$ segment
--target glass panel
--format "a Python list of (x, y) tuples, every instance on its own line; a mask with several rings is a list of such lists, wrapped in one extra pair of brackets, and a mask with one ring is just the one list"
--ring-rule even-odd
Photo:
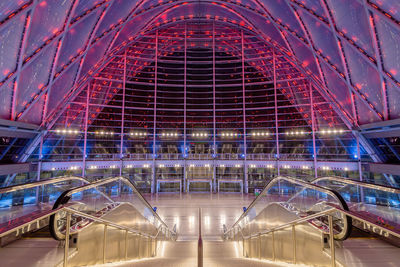
[[(391, 229), (395, 229), (400, 227), (400, 189), (396, 189), (372, 184), (352, 182), (353, 181), (341, 178), (331, 177), (318, 178), (314, 183), (333, 189), (340, 193), (348, 204), (350, 210), (355, 212), (359, 215), (381, 225), (382, 224)], [(369, 230), (366, 226), (360, 224), (362, 229)]]
[(321, 79), (315, 60), (313, 55), (309, 47), (307, 47), (301, 42), (297, 39), (291, 36), (292, 35), (287, 35), (287, 38), (291, 46), (294, 51), (295, 57), (296, 57), (303, 68), (311, 70), (312, 74), (319, 80), (321, 80)]
[(116, 24), (120, 22), (121, 21), (125, 20), (137, 3), (137, 0), (116, 0), (112, 5), (107, 12), (98, 29), (95, 37), (99, 37), (104, 31), (108, 30), (111, 26)]
[(394, 17), (395, 19), (400, 20), (400, 2), (391, 0), (369, 0), (368, 2), (374, 3), (376, 5), (382, 9), (390, 15)]
[(92, 46), (89, 50), (86, 56), (85, 61), (83, 64), (79, 79), (83, 77), (87, 74), (90, 69), (95, 70), (96, 68), (96, 64), (100, 61), (98, 60), (103, 60), (105, 55), (104, 54), (109, 45), (113, 35), (109, 35), (100, 40), (93, 45)]
[(286, 3), (286, 1), (266, 0), (264, 0), (263, 3), (268, 9), (274, 19), (280, 21), (284, 25), (288, 25), (291, 30), (295, 31), (298, 35), (303, 37), (305, 39), (304, 34), (295, 16), (289, 7)]
[(15, 81), (16, 80), (12, 79), (0, 87), (0, 118), (5, 119), (9, 119), (12, 117), (11, 116), (12, 97)]
[(102, 0), (98, 0), (82, 1), (83, 0), (79, 1), (78, 6), (76, 7), (74, 19), (72, 20), (74, 20), (78, 17), (82, 16), (85, 13), (90, 9), (95, 8), (95, 6), (102, 2), (107, 2)]
[(383, 121), (382, 120), (376, 113), (377, 112), (372, 111), (362, 99), (357, 95), (355, 95), (355, 101), (357, 113), (359, 124), (365, 124), (379, 121)]
[(0, 28), (0, 38), (1, 42), (0, 49), (0, 81), (5, 79), (9, 74), (16, 70), (18, 58), (17, 57), (19, 50), (20, 45), (22, 38), (22, 34), (26, 18), (25, 14), (22, 14), (17, 17), (13, 18), (11, 22)]
[(384, 69), (392, 76), (398, 81), (400, 80), (400, 33), (399, 29), (388, 22), (384, 19), (380, 17), (375, 15), (374, 20), (376, 23), (378, 38), (380, 44), (383, 61)]
[(67, 18), (67, 15), (70, 9), (72, 1), (46, 0), (48, 1), (41, 1), (37, 6), (34, 12), (34, 15), (31, 22), (32, 23), (29, 34), (26, 48), (25, 53), (25, 57), (32, 55), (36, 49), (43, 45), (45, 41), (49, 39), (63, 29), (65, 23)]
[[(71, 190), (63, 199), (68, 200), (69, 208), (80, 211), (89, 215), (107, 220), (116, 223), (120, 225), (129, 227), (144, 233), (154, 236), (157, 234), (159, 226), (167, 231), (167, 226), (153, 210), (153, 209), (140, 194), (130, 181), (124, 178), (108, 178), (110, 179), (101, 180), (90, 185)], [(77, 215), (73, 215), (73, 221), (72, 231), (78, 230), (90, 224), (93, 221)], [(66, 213), (59, 213), (56, 218), (60, 221), (56, 224), (54, 229), (57, 233), (62, 235), (65, 230), (65, 223), (62, 218)], [(159, 232), (162, 238), (163, 231)], [(116, 212), (119, 216), (113, 216)]]
[(390, 82), (386, 81), (387, 95), (388, 102), (389, 114), (390, 119), (395, 119), (400, 118), (400, 90), (399, 86), (395, 85)]
[(62, 45), (58, 62), (57, 67), (57, 72), (59, 72), (65, 64), (69, 63), (71, 59), (77, 55), (81, 52), (82, 53), (86, 47), (86, 45), (100, 12), (99, 11), (93, 14), (92, 14), (85, 18), (72, 28), (68, 32), (64, 40)]
[[(372, 39), (370, 31), (369, 21), (364, 8), (358, 1), (346, 0), (330, 0), (331, 11), (334, 17), (335, 24), (339, 31), (343, 32), (346, 36), (352, 40), (359, 46), (368, 53), (369, 56), (375, 57), (374, 47), (372, 43)], [(343, 41), (346, 43), (348, 41)]]
[(33, 217), (36, 217), (52, 209), (55, 202), (62, 192), (73, 187), (88, 183), (83, 179), (71, 177), (64, 177), (66, 178), (53, 179), (36, 182), (0, 189), (0, 232), (12, 227), (16, 224), (31, 221)]
[(343, 72), (343, 67), (340, 55), (338, 49), (335, 37), (329, 27), (325, 27), (320, 21), (312, 17), (304, 11), (300, 10), (299, 9), (299, 13), (302, 17), (306, 27), (310, 33), (311, 37), (316, 49), (334, 65), (341, 72)]
[(19, 121), (24, 122), (40, 125), (42, 121), (42, 119), (44, 107), (46, 96), (46, 94), (43, 94), (33, 105), (28, 112), (25, 112), (25, 114), (19, 118)]
[(347, 45), (344, 45), (344, 49), (346, 56), (351, 78), (352, 84), (363, 94), (374, 107), (379, 112), (383, 115), (383, 103), (382, 88), (379, 74), (377, 70), (368, 62), (351, 48)]
[[(331, 208), (331, 205), (343, 207), (344, 203), (332, 192), (292, 178), (285, 178), (282, 177), (272, 180), (243, 214), (230, 230), (232, 232), (240, 231), (245, 237), (269, 230), (299, 218), (305, 217)], [(335, 237), (343, 236), (348, 229), (347, 221), (338, 213), (333, 213), (334, 219), (334, 232), (339, 234)], [(323, 231), (327, 231), (327, 218), (324, 216), (315, 219), (309, 220), (310, 224), (315, 226)]]
[(49, 80), (49, 75), (51, 70), (51, 66), (55, 55), (55, 50), (56, 46), (55, 44), (44, 48), (41, 55), (37, 57), (25, 67), (21, 73), (20, 82), (17, 93), (16, 111), (18, 115), (18, 113), (25, 109), (26, 105), (32, 101), (33, 97), (43, 89), (48, 84)]
[(337, 73), (332, 70), (324, 63), (322, 64), (321, 64), (323, 72), (325, 73), (326, 82), (330, 92), (333, 97), (339, 104), (339, 108), (343, 108), (344, 112), (346, 112), (348, 117), (355, 119), (353, 115), (352, 106), (352, 99), (347, 85), (340, 77)]
[(29, 2), (29, 0), (22, 0), (18, 1), (0, 1), (0, 21), (4, 20), (8, 16), (12, 13), (20, 8), (25, 4)]
[(64, 98), (64, 95), (71, 90), (77, 70), (79, 65), (76, 61), (69, 69), (58, 77), (58, 79), (53, 85), (51, 89), (51, 92), (49, 96), (48, 115), (53, 111)]
[(326, 20), (327, 20), (327, 16), (325, 13), (324, 9), (321, 4), (320, 0), (302, 0), (301, 2), (309, 9), (310, 9), (319, 16), (321, 16)]

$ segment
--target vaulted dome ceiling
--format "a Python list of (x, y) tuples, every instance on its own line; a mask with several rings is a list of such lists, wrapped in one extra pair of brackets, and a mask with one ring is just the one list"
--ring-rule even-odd
[(96, 75), (113, 55), (117, 54), (147, 33), (167, 24), (199, 19), (227, 23), (252, 33), (274, 47), (311, 79), (322, 95), (332, 103), (349, 128), (371, 123), (400, 118), (400, 2), (388, 0), (282, 0), (190, 1), (172, 0), (168, 1), (96, 0), (91, 1), (75, 0), (20, 0), (16, 1), (1, 1), (0, 6), (0, 93), (1, 97), (0, 118), (39, 125), (45, 128), (51, 125), (55, 114), (85, 86), (92, 76)]

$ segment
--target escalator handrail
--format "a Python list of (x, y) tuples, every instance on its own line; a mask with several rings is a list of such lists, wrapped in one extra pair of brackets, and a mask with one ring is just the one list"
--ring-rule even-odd
[(393, 236), (400, 238), (400, 232), (396, 229), (391, 229), (386, 226), (369, 220), (365, 218), (354, 212), (350, 211), (344, 210), (340, 208), (332, 206), (330, 209), (319, 212), (302, 218), (296, 219), (292, 221), (275, 227), (267, 230), (261, 231), (244, 237), (242, 230), (239, 228), (241, 234), (243, 239), (248, 239), (273, 232), (285, 229), (291, 226), (303, 223), (304, 222), (320, 217), (332, 214), (334, 212), (338, 212), (354, 219), (372, 226), (377, 229), (384, 231)]
[[(348, 211), (349, 209), (347, 204), (341, 195), (337, 191), (321, 186), (309, 183), (295, 178), (289, 177), (278, 176), (271, 180), (267, 183), (262, 191), (252, 202), (245, 211), (239, 218), (224, 234), (225, 234), (233, 230), (235, 226), (239, 224), (247, 215), (250, 211), (260, 200), (263, 195), (273, 186), (278, 182), (282, 180), (290, 182), (296, 184), (301, 185), (307, 188), (312, 189), (329, 195), (336, 199), (339, 203), (341, 209)], [(346, 216), (347, 223), (348, 225), (345, 233), (343, 239), (345, 239), (350, 235), (351, 231), (351, 218), (348, 216)]]
[(339, 209), (332, 207), (332, 208), (304, 217), (296, 219), (287, 223), (262, 231), (245, 236), (243, 234), (241, 230), (242, 237), (244, 240), (248, 239), (262, 235), (265, 235), (269, 233), (274, 232), (288, 228), (311, 220), (316, 218), (328, 215), (333, 212), (338, 210), (341, 211), (341, 209)]
[(90, 184), (90, 182), (84, 178), (83, 177), (75, 176), (61, 176), (63, 177), (59, 177), (42, 180), (24, 184), (16, 185), (0, 188), (0, 194), (10, 193), (13, 192), (32, 188), (45, 185), (57, 183), (72, 180), (76, 180), (84, 182), (82, 183)]
[(357, 185), (368, 188), (382, 191), (396, 194), (400, 194), (400, 189), (394, 187), (376, 184), (367, 182), (354, 180), (350, 179), (346, 179), (342, 177), (333, 176), (329, 176), (327, 177), (322, 177), (316, 178), (310, 182), (312, 183), (316, 183), (323, 180), (337, 181), (338, 182), (348, 184)]
[(152, 213), (153, 216), (157, 218), (158, 221), (172, 233), (175, 234), (177, 233), (171, 230), (168, 226), (159, 216), (153, 209), (151, 205), (147, 201), (136, 188), (134, 184), (128, 179), (119, 175), (118, 177), (107, 178), (96, 181), (87, 185), (84, 185), (67, 190), (62, 193), (56, 201), (53, 207), (55, 209), (62, 205), (66, 204), (69, 200), (71, 195), (76, 193), (90, 189), (95, 188), (102, 185), (118, 181), (121, 181), (128, 185), (134, 192), (135, 194), (145, 205)]

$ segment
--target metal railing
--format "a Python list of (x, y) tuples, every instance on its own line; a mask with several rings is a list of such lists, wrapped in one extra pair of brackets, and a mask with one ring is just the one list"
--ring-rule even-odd
[(327, 180), (328, 181), (334, 181), (346, 184), (357, 185), (355, 186), (360, 186), (371, 189), (376, 190), (387, 192), (389, 193), (400, 194), (400, 189), (394, 187), (376, 184), (362, 181), (360, 181), (349, 179), (343, 178), (345, 177), (327, 176), (329, 177), (320, 177), (313, 180), (310, 182), (316, 184), (321, 181)]
[(58, 177), (44, 180), (36, 181), (34, 182), (11, 186), (0, 188), (0, 194), (10, 193), (13, 192), (26, 189), (33, 188), (50, 184), (54, 184), (60, 182), (70, 181), (77, 180), (75, 181), (80, 181), (83, 183), (89, 184), (90, 182), (84, 178), (83, 177), (73, 176), (61, 176), (63, 177)]
[[(285, 177), (280, 176), (270, 180), (259, 195), (253, 201), (246, 210), (232, 226), (228, 231), (232, 231), (236, 226), (240, 224), (242, 220), (244, 220), (250, 211), (260, 200), (264, 196), (265, 196), (269, 189), (270, 189), (277, 184), (282, 181), (291, 182), (289, 183), (300, 185), (307, 189), (311, 189), (320, 192), (324, 193), (330, 196), (334, 199), (339, 203), (341, 209), (345, 210), (349, 210), (347, 204), (344, 200), (340, 194), (333, 190), (317, 185), (312, 184), (295, 178)], [(349, 235), (351, 230), (352, 225), (351, 218), (347, 217), (343, 220), (344, 226), (342, 232), (334, 238), (338, 240), (342, 239), (346, 239)]]
[[(18, 231), (22, 231), (31, 224), (50, 217), (60, 212), (66, 212), (66, 235), (64, 247), (63, 264), (64, 267), (68, 266), (69, 255), (69, 251), (71, 220), (72, 215), (84, 218), (95, 222), (104, 225), (103, 242), (103, 263), (107, 262), (106, 261), (107, 233), (107, 228), (111, 227), (125, 232), (124, 238), (125, 246), (124, 250), (125, 260), (127, 260), (128, 249), (128, 234), (131, 234), (153, 240), (153, 242), (156, 242), (162, 230), (162, 225), (159, 226), (155, 235), (151, 235), (147, 233), (128, 227), (117, 224), (108, 220), (103, 219), (72, 209), (67, 206), (65, 206), (52, 210), (45, 214), (31, 221), (17, 226), (4, 232), (0, 233), (0, 238), (8, 235), (14, 232)], [(171, 240), (175, 240), (176, 238), (175, 232), (169, 232), (167, 231), (165, 237)], [(155, 246), (154, 252), (149, 251), (151, 256), (156, 256), (156, 244)], [(150, 250), (150, 246), (147, 248)]]
[[(96, 188), (100, 186), (116, 182), (122, 182), (129, 186), (135, 195), (146, 207), (151, 213), (154, 218), (164, 227), (170, 232), (174, 235), (177, 233), (172, 230), (170, 230), (166, 223), (165, 223), (153, 209), (153, 208), (141, 194), (136, 188), (130, 180), (124, 177), (121, 176), (117, 177), (109, 178), (100, 180), (87, 185), (85, 185), (68, 190), (62, 193), (56, 201), (52, 209), (56, 209), (63, 205), (67, 204), (70, 199), (70, 196), (76, 193), (91, 189)], [(55, 239), (60, 239), (60, 235), (58, 233), (56, 225), (57, 223), (54, 213), (50, 218), (50, 230), (52, 234)], [(111, 202), (116, 202), (104, 194), (105, 193), (99, 192), (104, 196)]]
[[(287, 230), (288, 228), (292, 230), (293, 258), (292, 263), (297, 264), (296, 231), (296, 226), (324, 216), (328, 217), (328, 231), (322, 233), (329, 235), (329, 244), (330, 252), (331, 266), (336, 266), (336, 257), (335, 253), (333, 217), (332, 213), (340, 212), (343, 216), (350, 217), (355, 220), (371, 225), (375, 228), (385, 232), (398, 238), (400, 238), (400, 231), (387, 228), (387, 227), (375, 223), (363, 218), (352, 212), (335, 207), (332, 207), (327, 210), (323, 211), (301, 218), (292, 221), (272, 228), (245, 236), (242, 231), (241, 227), (238, 224), (237, 233), (232, 233), (233, 228), (227, 231), (225, 231), (223, 236), (225, 240), (236, 239), (234, 235), (240, 233), (243, 244), (243, 256), (248, 256), (256, 258), (261, 258), (261, 248), (258, 249), (257, 255), (252, 255), (251, 252), (246, 255), (246, 240), (257, 239), (261, 242), (261, 238), (268, 235), (271, 235), (272, 243), (272, 260), (276, 261), (275, 250), (275, 241), (274, 234), (279, 231)], [(225, 224), (223, 229), (226, 229)]]

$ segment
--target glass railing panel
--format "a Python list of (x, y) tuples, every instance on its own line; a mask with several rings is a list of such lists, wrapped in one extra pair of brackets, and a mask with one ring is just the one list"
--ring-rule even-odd
[(396, 188), (351, 180), (338, 177), (323, 177), (315, 180), (314, 183), (320, 185), (333, 189), (340, 193), (348, 204), (350, 210), (370, 219), (375, 222), (383, 223), (391, 227), (400, 228), (400, 189)]
[[(234, 225), (234, 228), (240, 228), (241, 232), (246, 236), (255, 234), (289, 222), (299, 218), (305, 217), (316, 213), (330, 209), (334, 206), (343, 209), (347, 209), (346, 203), (341, 198), (341, 196), (330, 190), (295, 179), (283, 177), (278, 177), (270, 182), (256, 199)], [(348, 233), (348, 219), (338, 212), (333, 214), (335, 225), (336, 239), (344, 238)], [(321, 229), (326, 229), (327, 222), (322, 217), (308, 222)]]
[(35, 215), (39, 215), (44, 212), (52, 209), (55, 202), (62, 193), (67, 190), (87, 183), (83, 178), (77, 177), (58, 177), (56, 178), (19, 185), (2, 188), (0, 190), (0, 224), (0, 228), (8, 227), (14, 223), (19, 223), (31, 220)]
[[(57, 201), (57, 207), (67, 204), (69, 208), (97, 217), (109, 220), (111, 222), (135, 229), (150, 235), (156, 235), (161, 228), (160, 237), (164, 236), (168, 231), (168, 227), (153, 210), (153, 209), (146, 201), (128, 179), (121, 177), (115, 177), (101, 180), (86, 186), (75, 188), (64, 193)], [(54, 237), (62, 240), (65, 229), (65, 213), (61, 212), (54, 217), (51, 223), (53, 228)], [(73, 216), (72, 228), (77, 231), (91, 223), (91, 219), (83, 219), (79, 216)]]

